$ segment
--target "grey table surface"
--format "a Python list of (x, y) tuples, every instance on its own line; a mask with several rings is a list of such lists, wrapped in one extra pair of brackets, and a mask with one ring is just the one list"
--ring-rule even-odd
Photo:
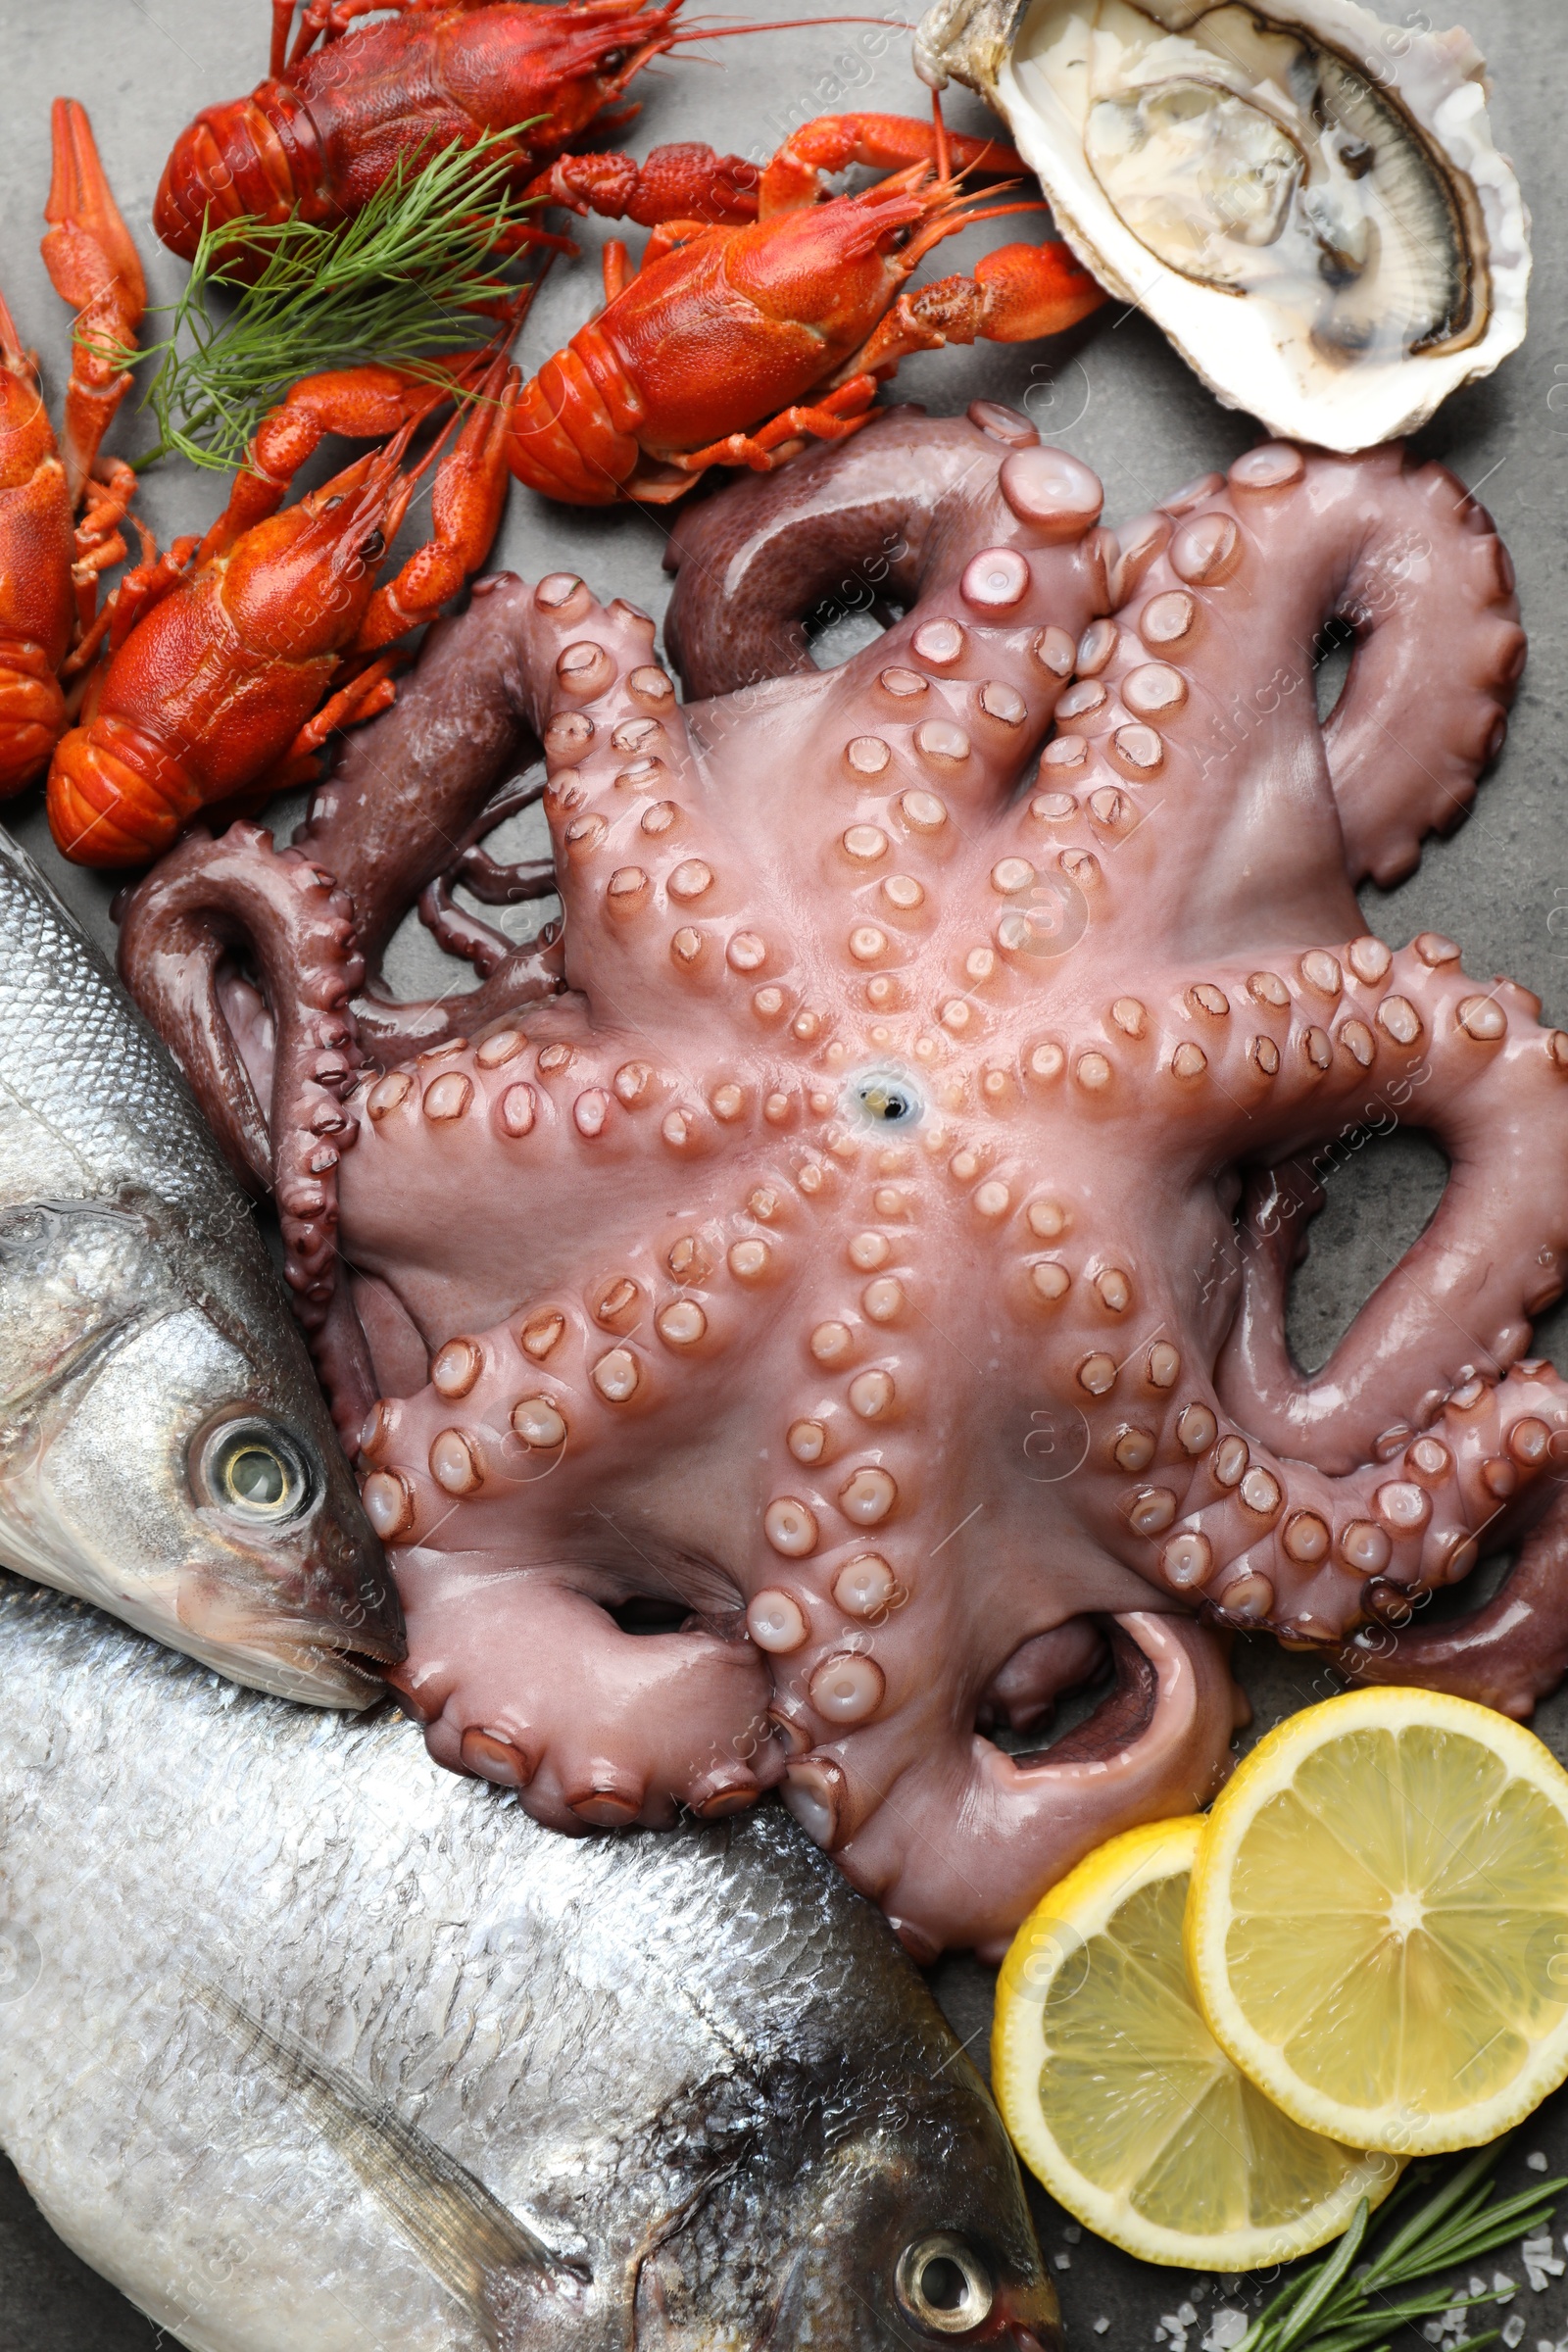
[[(1367, 926), (1397, 942), (1428, 926), (1460, 939), (1471, 970), (1507, 972), (1541, 993), (1549, 1015), (1568, 1024), (1568, 867), (1563, 818), (1563, 714), (1568, 696), (1568, 220), (1563, 164), (1568, 101), (1568, 14), (1557, 0), (1467, 0), (1465, 20), (1494, 74), (1494, 124), (1518, 167), (1536, 220), (1536, 270), (1528, 343), (1493, 378), (1454, 397), (1419, 439), (1493, 508), (1516, 563), (1532, 653), (1506, 751), (1468, 820), (1396, 891), (1364, 893)], [(70, 93), (88, 106), (114, 185), (146, 259), (154, 302), (171, 300), (184, 272), (152, 239), (149, 208), (172, 137), (201, 105), (248, 90), (265, 71), (270, 9), (257, 0), (0, 0), (0, 283), (25, 340), (38, 346), (52, 390), (63, 383), (67, 324), (38, 259), (52, 97)], [(898, 394), (953, 414), (978, 395), (1012, 402), (1102, 475), (1111, 523), (1250, 444), (1256, 427), (1219, 407), (1141, 316), (1108, 310), (1059, 344), (933, 353), (904, 368)], [(793, 126), (818, 112), (856, 108), (924, 112), (905, 43), (858, 24), (828, 24), (834, 0), (792, 0), (782, 14), (825, 22), (678, 54), (641, 81), (642, 117), (620, 140), (639, 154), (661, 139), (700, 138), (761, 160)], [(1302, 1361), (1317, 1362), (1426, 1217), (1442, 1182), (1442, 1160), (1419, 1135), (1393, 1135), (1338, 1171), (1293, 1298), (1292, 1335)], [(0, 2352), (139, 2352), (165, 2338), (50, 2234), (14, 2173), (0, 2161)], [(1088, 2237), (1042, 2194), (1037, 2201), (1043, 2242), (1054, 2266), (1072, 2342), (1198, 2347), (1217, 2304), (1247, 2308), (1260, 2282), (1216, 2283), (1140, 2265)], [(492, 562), (534, 577), (564, 565), (660, 614), (669, 586), (660, 564), (667, 522), (657, 513), (555, 510), (514, 488)], [(599, 223), (586, 226), (582, 261), (556, 269), (534, 310), (519, 351), (535, 368), (597, 307)], [(1240, 1665), (1257, 1713), (1250, 1739), (1323, 1690), (1321, 1671), (1261, 1642), (1247, 1645)], [(205, 526), (222, 500), (220, 479), (174, 463), (148, 474), (141, 507), (162, 538)], [(54, 857), (36, 793), (4, 814), (107, 946), (112, 885)], [(938, 1971), (938, 1992), (983, 2067), (993, 1980), (961, 1958)], [(1568, 2344), (1568, 2278), (1532, 2294), (1515, 2260), (1527, 2352)], [(1515, 2180), (1528, 2149), (1568, 2171), (1568, 2092), (1529, 2125), (1509, 2162)], [(989, 242), (1028, 230), (1013, 222), (954, 240), (925, 268), (928, 275), (971, 265)], [(1536, 1728), (1568, 1759), (1568, 1696), (1543, 1707)], [(129, 406), (111, 444), (132, 455), (151, 435)], [(1568, 1326), (1559, 1315), (1542, 1328), (1541, 1345), (1568, 1368)], [(961, 128), (985, 121), (977, 102), (958, 92), (949, 118)], [(1187, 2302), (1200, 2316), (1171, 2334), (1161, 2320)]]

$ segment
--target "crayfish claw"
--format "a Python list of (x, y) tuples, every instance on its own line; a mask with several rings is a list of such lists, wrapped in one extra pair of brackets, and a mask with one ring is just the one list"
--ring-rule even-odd
[(53, 177), (44, 216), (51, 224), (41, 242), (41, 253), (56, 292), (76, 311), (73, 346), (73, 370), (67, 394), (63, 455), (73, 507), (80, 501), (100, 444), (131, 380), (123, 366), (145, 309), (147, 291), (138, 255), (109, 186), (85, 109), (75, 100), (56, 99), (52, 112)]

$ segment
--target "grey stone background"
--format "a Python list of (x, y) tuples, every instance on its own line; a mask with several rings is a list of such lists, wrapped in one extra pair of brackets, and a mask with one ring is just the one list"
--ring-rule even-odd
[[(1465, 19), (1495, 74), (1494, 124), (1519, 168), (1537, 225), (1530, 340), (1494, 377), (1453, 398), (1419, 439), (1493, 508), (1516, 562), (1532, 655), (1505, 754), (1465, 825), (1395, 892), (1363, 894), (1368, 926), (1396, 943), (1429, 926), (1460, 939), (1473, 973), (1508, 972), (1541, 993), (1550, 1016), (1568, 1023), (1568, 843), (1562, 820), (1563, 712), (1568, 694), (1568, 556), (1562, 532), (1568, 477), (1568, 285), (1563, 156), (1568, 133), (1568, 13), (1559, 0), (1467, 0)], [(201, 105), (244, 92), (266, 72), (269, 8), (252, 0), (0, 0), (0, 283), (55, 392), (65, 378), (66, 321), (36, 254), (48, 178), (48, 106), (58, 92), (86, 103), (124, 214), (141, 242), (155, 302), (171, 300), (183, 274), (146, 226), (159, 174), (172, 136)], [(1250, 444), (1256, 428), (1217, 405), (1140, 316), (1110, 309), (1054, 345), (946, 351), (906, 365), (898, 392), (948, 413), (979, 395), (1013, 402), (1103, 477), (1111, 523)], [(638, 84), (644, 113), (622, 141), (639, 155), (661, 139), (700, 137), (761, 161), (788, 130), (817, 112), (855, 108), (924, 112), (903, 37), (827, 23), (677, 53)], [(1303, 1361), (1316, 1362), (1423, 1221), (1442, 1183), (1442, 1160), (1418, 1135), (1394, 1135), (1337, 1172), (1293, 1301), (1293, 1337)], [(147, 2352), (158, 2332), (50, 2235), (12, 2171), (0, 2162), (0, 2352)], [(1245, 2309), (1259, 2283), (1203, 2281), (1139, 2265), (1093, 2240), (1042, 2196), (1037, 2209), (1075, 2345), (1199, 2347), (1218, 2305)], [(554, 511), (515, 488), (492, 562), (533, 576), (563, 565), (659, 614), (667, 595), (659, 513)], [(524, 331), (521, 360), (535, 368), (597, 307), (599, 223), (589, 223), (581, 261), (555, 270)], [(1257, 1708), (1251, 1739), (1326, 1687), (1312, 1664), (1260, 1642), (1245, 1645), (1240, 1669)], [(221, 478), (174, 463), (148, 474), (141, 507), (162, 538), (206, 526), (222, 500)], [(112, 886), (54, 858), (35, 795), (5, 816), (107, 945)], [(1568, 2339), (1568, 2279), (1532, 2293), (1519, 2261), (1506, 2259), (1528, 2352), (1551, 2352)], [(939, 1971), (938, 1991), (983, 2067), (991, 1999), (989, 1972), (957, 1959)], [(1568, 2098), (1560, 2095), (1522, 2133), (1505, 2178), (1522, 2183), (1527, 2151), (1568, 2171)], [(969, 266), (988, 242), (1031, 232), (1027, 220), (974, 230), (939, 250), (926, 275)], [(1568, 1758), (1568, 1700), (1543, 1708), (1536, 1728)], [(132, 455), (152, 437), (130, 405), (112, 444)], [(793, 0), (777, 14), (827, 20), (834, 0)], [(983, 110), (956, 92), (949, 120), (978, 127)], [(1554, 1321), (1541, 1343), (1566, 1362)], [(1400, 22), (1444, 24), (1412, 9)]]

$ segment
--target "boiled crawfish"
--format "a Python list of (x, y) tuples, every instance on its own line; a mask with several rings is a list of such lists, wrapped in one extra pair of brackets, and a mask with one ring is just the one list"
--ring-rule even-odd
[(102, 170), (86, 112), (74, 101), (59, 99), (52, 115), (53, 174), (41, 250), (54, 286), (76, 314), (61, 440), (58, 444), (42, 400), (35, 362), (23, 348), (9, 313), (0, 299), (0, 797), (19, 792), (44, 769), (68, 722), (67, 683), (89, 660), (100, 576), (127, 554), (122, 528), (137, 484), (127, 465), (99, 459), (100, 443), (130, 381), (119, 357), (131, 344), (146, 303), (140, 263)]
[[(1106, 298), (1062, 243), (1007, 245), (981, 259), (972, 278), (956, 274), (909, 293), (905, 283), (929, 250), (972, 221), (1028, 206), (985, 206), (964, 191), (955, 170), (1012, 174), (1025, 169), (1011, 149), (899, 116), (862, 114), (816, 118), (777, 150), (751, 191), (734, 191), (733, 160), (692, 147), (657, 150), (641, 170), (619, 155), (562, 157), (534, 181), (530, 194), (580, 211), (658, 221), (635, 274), (618, 241), (604, 249), (605, 308), (527, 383), (518, 405), (507, 454), (515, 478), (551, 498), (583, 505), (675, 500), (714, 464), (769, 469), (812, 439), (842, 439), (869, 420), (877, 388), (909, 353), (954, 342), (1028, 340), (1064, 330)], [(830, 196), (826, 178), (855, 165), (903, 167), (858, 194)]]
[[(140, 863), (165, 848), (200, 808), (234, 812), (309, 776), (328, 733), (382, 710), (394, 695), (395, 643), (436, 613), (488, 553), (506, 497), (505, 441), (520, 381), (498, 353), (477, 379), (471, 353), (450, 363), (475, 396), (453, 448), (433, 477), (430, 536), (384, 586), (376, 578), (420, 476), (439, 455), (439, 442), (411, 472), (401, 468), (413, 433), (452, 391), (451, 379), (415, 382), (393, 368), (371, 366), (306, 378), (260, 427), (224, 511), (200, 542), (189, 537), (125, 576), (108, 617), (109, 657), (90, 680), (81, 722), (61, 740), (50, 770), (47, 812), (57, 846), (75, 862), (112, 867)], [(289, 482), (326, 433), (393, 438), (280, 513)]]
[[(673, 29), (683, 0), (582, 0), (564, 7), (480, 0), (312, 0), (290, 48), (293, 0), (273, 0), (270, 74), (249, 96), (208, 107), (178, 135), (164, 171), (153, 212), (157, 233), (173, 252), (192, 259), (206, 220), (219, 229), (231, 221), (337, 223), (358, 211), (400, 165), (407, 171), (454, 142), (469, 148), (489, 133), (514, 162), (519, 191), (535, 171), (588, 130), (620, 126), (637, 108), (607, 114), (648, 61), (683, 42), (712, 35)], [(392, 22), (354, 28), (354, 19), (391, 7), (398, 12)], [(540, 233), (519, 222), (511, 241), (533, 241)], [(241, 274), (243, 254), (225, 256), (225, 274)], [(734, 172), (755, 181), (755, 170), (730, 157)]]

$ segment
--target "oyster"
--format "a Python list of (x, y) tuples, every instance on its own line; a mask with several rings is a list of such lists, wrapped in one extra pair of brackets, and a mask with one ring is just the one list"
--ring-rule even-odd
[(1112, 292), (1148, 311), (1222, 402), (1256, 415), (1273, 433), (1354, 452), (1417, 427), (1457, 385), (1490, 371), (1524, 336), (1530, 262), (1527, 214), (1513, 171), (1492, 141), (1483, 62), (1466, 32), (1430, 33), (1386, 24), (1352, 0), (1270, 0), (1266, 9), (1236, 0), (937, 0), (916, 34), (916, 67), (935, 87), (953, 76), (979, 90), (1004, 117), (1075, 252)]

